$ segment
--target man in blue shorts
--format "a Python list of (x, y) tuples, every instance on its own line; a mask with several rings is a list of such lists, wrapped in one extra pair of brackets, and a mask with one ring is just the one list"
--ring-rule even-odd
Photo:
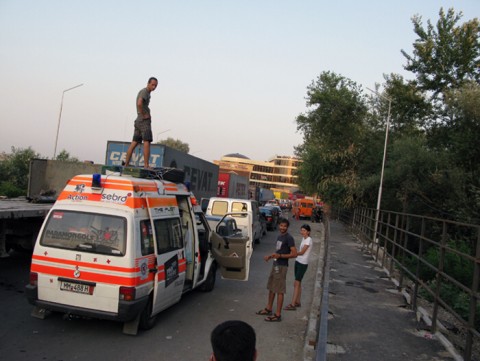
[(152, 77), (148, 80), (147, 87), (139, 91), (136, 101), (137, 115), (134, 125), (134, 132), (133, 139), (127, 151), (125, 166), (129, 165), (132, 154), (137, 145), (143, 141), (144, 145), (144, 168), (149, 168), (150, 144), (153, 140), (153, 137), (151, 127), (151, 116), (149, 107), (150, 97), (150, 93), (155, 90), (158, 84), (158, 80), (156, 78)]

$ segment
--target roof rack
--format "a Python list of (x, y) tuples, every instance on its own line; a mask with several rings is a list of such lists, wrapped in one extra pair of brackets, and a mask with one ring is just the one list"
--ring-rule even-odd
[(127, 175), (138, 178), (153, 179), (163, 180), (170, 181), (176, 183), (184, 183), (185, 178), (185, 174), (184, 170), (179, 169), (175, 168), (163, 167), (158, 167), (150, 169), (140, 168), (142, 167), (107, 166), (102, 166), (102, 174), (105, 175), (118, 173), (116, 174), (121, 175)]

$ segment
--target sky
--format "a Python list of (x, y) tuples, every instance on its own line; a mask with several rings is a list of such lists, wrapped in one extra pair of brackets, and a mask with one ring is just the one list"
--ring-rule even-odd
[(246, 0), (242, 1), (202, 0), (165, 1), (161, 0), (70, 0), (0, 0), (0, 152), (10, 153), (12, 148), (22, 149), (30, 147), (44, 157), (52, 158), (57, 143), (57, 155), (62, 149), (78, 159), (104, 163), (107, 140), (131, 142), (136, 114), (135, 102), (138, 91), (146, 86), (149, 77), (156, 76), (160, 83), (152, 94), (150, 103), (154, 141), (173, 138), (189, 144), (191, 154), (210, 162), (230, 153), (240, 153), (252, 159), (266, 161), (277, 155), (294, 155), (294, 148), (302, 143), (303, 137), (297, 130), (295, 118), (306, 110), (306, 89), (323, 71), (331, 71), (350, 79), (365, 88), (384, 82), (383, 74), (397, 73), (410, 80), (414, 76), (403, 69), (406, 61), (400, 50), (411, 54), (415, 38), (411, 17), (416, 14), (436, 24), (440, 7), (463, 11), (462, 23), (480, 16), (480, 0), (315, 0)]

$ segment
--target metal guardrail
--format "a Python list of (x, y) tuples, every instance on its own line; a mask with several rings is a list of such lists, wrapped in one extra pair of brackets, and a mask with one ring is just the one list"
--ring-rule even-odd
[[(479, 286), (480, 272), (480, 225), (469, 224), (442, 219), (396, 212), (380, 211), (378, 229), (375, 235), (375, 209), (362, 208), (351, 211), (339, 211), (334, 214), (341, 222), (350, 226), (353, 232), (371, 251), (377, 262), (381, 262), (382, 266), (388, 269), (391, 275), (395, 273), (398, 280), (400, 289), (404, 289), (410, 294), (412, 309), (417, 310), (419, 297), (428, 298), (432, 303), (432, 334), (440, 330), (439, 311), (441, 307), (455, 317), (465, 335), (465, 341), (463, 347), (464, 361), (473, 361), (472, 348), (480, 342), (480, 302)], [(452, 295), (462, 301), (463, 309), (459, 310), (459, 305), (452, 302)], [(452, 267), (461, 267), (462, 271), (453, 272)]]

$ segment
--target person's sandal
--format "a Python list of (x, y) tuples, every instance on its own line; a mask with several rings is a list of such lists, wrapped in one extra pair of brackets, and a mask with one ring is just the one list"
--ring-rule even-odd
[(272, 310), (269, 310), (266, 308), (263, 309), (256, 312), (257, 315), (268, 316), (272, 315)]
[(296, 310), (296, 306), (292, 304), (287, 305), (284, 309), (284, 310), (291, 311)]
[(274, 314), (270, 316), (269, 316), (264, 319), (267, 322), (280, 322), (281, 320), (281, 315), (278, 315)]
[(301, 304), (299, 303), (295, 303), (293, 306), (296, 308), (300, 308), (301, 306)]

